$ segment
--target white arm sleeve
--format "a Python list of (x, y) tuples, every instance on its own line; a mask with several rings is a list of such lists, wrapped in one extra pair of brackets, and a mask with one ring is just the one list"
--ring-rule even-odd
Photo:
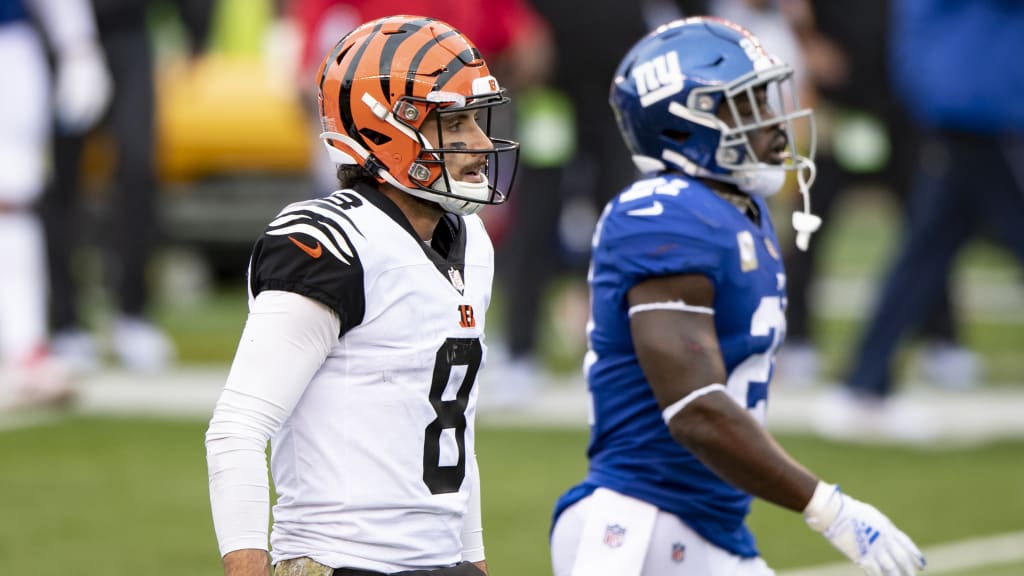
[(221, 554), (244, 548), (268, 549), (269, 493), (266, 447), (269, 438), (279, 430), (338, 339), (340, 321), (334, 312), (322, 304), (298, 294), (267, 290), (259, 294), (254, 300), (224, 389), (215, 407), (206, 437), (206, 444), (212, 514)]
[(89, 45), (97, 41), (98, 37), (91, 3), (87, 0), (28, 0), (27, 4), (39, 20), (44, 28), (49, 39), (58, 53), (63, 53), (76, 48)]
[(485, 553), (482, 532), (482, 521), (479, 471), (475, 454), (469, 460), (467, 468), (468, 480), (472, 482), (472, 490), (469, 497), (468, 508), (464, 520), (462, 535), (462, 560), (472, 562), (479, 562), (485, 560)]

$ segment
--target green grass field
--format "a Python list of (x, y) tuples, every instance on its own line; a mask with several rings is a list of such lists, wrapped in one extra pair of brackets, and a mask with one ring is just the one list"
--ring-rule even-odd
[[(0, 492), (3, 496), (0, 549), (4, 573), (43, 576), (71, 574), (115, 576), (213, 575), (219, 572), (219, 560), (209, 511), (203, 438), (205, 422), (122, 419), (72, 418), (58, 423), (0, 432), (0, 451), (4, 461)], [(1024, 484), (1021, 480), (1024, 442), (1000, 443), (968, 450), (921, 450), (840, 445), (807, 438), (785, 437), (781, 441), (795, 455), (826, 478), (839, 480), (847, 491), (880, 506), (924, 547), (954, 540), (1021, 529), (1024, 516)], [(485, 535), (490, 566), (495, 576), (549, 575), (547, 541), (551, 505), (563, 489), (580, 479), (586, 466), (582, 456), (587, 434), (581, 430), (483, 427), (479, 434), (478, 456), (482, 472)], [(766, 559), (778, 570), (841, 560), (823, 539), (806, 528), (799, 516), (759, 503), (751, 520)], [(962, 574), (1002, 574), (988, 569)], [(1005, 574), (1020, 574), (1021, 564)]]

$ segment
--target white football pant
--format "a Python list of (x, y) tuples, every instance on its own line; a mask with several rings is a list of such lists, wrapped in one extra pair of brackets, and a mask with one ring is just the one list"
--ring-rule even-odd
[(4, 87), (0, 92), (0, 365), (23, 362), (37, 352), (46, 341), (46, 296), (47, 292), (46, 259), (42, 226), (33, 206), (41, 194), (45, 180), (45, 159), (47, 155), (52, 114), (49, 91), (49, 70), (39, 38), (28, 23), (0, 25), (0, 84)]
[(660, 510), (645, 502), (603, 488), (564, 511), (552, 531), (551, 552), (554, 576), (771, 576), (775, 574), (760, 557), (744, 558), (732, 554), (705, 540), (674, 515)]

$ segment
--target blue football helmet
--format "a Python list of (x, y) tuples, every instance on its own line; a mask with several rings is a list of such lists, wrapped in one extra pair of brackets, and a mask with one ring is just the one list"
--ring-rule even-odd
[[(728, 182), (746, 193), (767, 196), (779, 190), (788, 171), (795, 171), (805, 210), (794, 214), (793, 223), (798, 233), (797, 243), (804, 250), (810, 234), (820, 226), (820, 219), (809, 212), (809, 189), (816, 173), (813, 160), (815, 141), (812, 112), (799, 106), (792, 68), (769, 54), (749, 31), (725, 19), (698, 16), (665, 24), (638, 41), (621, 61), (611, 87), (610, 102), (622, 135), (641, 173), (676, 170), (695, 177)], [(782, 126), (788, 140), (781, 164), (767, 162), (757, 157), (748, 135), (770, 126)], [(728, 105), (734, 118), (740, 118), (736, 104), (746, 98), (755, 114), (754, 121), (733, 126), (718, 118), (719, 107)], [(776, 114), (765, 118), (758, 112), (757, 91), (767, 90), (768, 102)], [(806, 134), (808, 139), (801, 154), (795, 135)], [(798, 131), (796, 125), (802, 122), (808, 124)]]

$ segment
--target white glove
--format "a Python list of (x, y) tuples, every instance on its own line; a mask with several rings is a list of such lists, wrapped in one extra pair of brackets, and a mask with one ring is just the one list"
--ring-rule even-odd
[(58, 56), (55, 83), (55, 104), (58, 124), (61, 130), (75, 134), (84, 132), (91, 128), (100, 120), (108, 105), (112, 94), (112, 82), (103, 53), (98, 45), (86, 44), (65, 51)]
[(837, 486), (820, 481), (804, 513), (805, 520), (812, 529), (823, 534), (832, 545), (871, 576), (911, 576), (925, 567), (925, 558), (907, 535), (895, 527), (887, 517), (874, 507), (842, 493)]

